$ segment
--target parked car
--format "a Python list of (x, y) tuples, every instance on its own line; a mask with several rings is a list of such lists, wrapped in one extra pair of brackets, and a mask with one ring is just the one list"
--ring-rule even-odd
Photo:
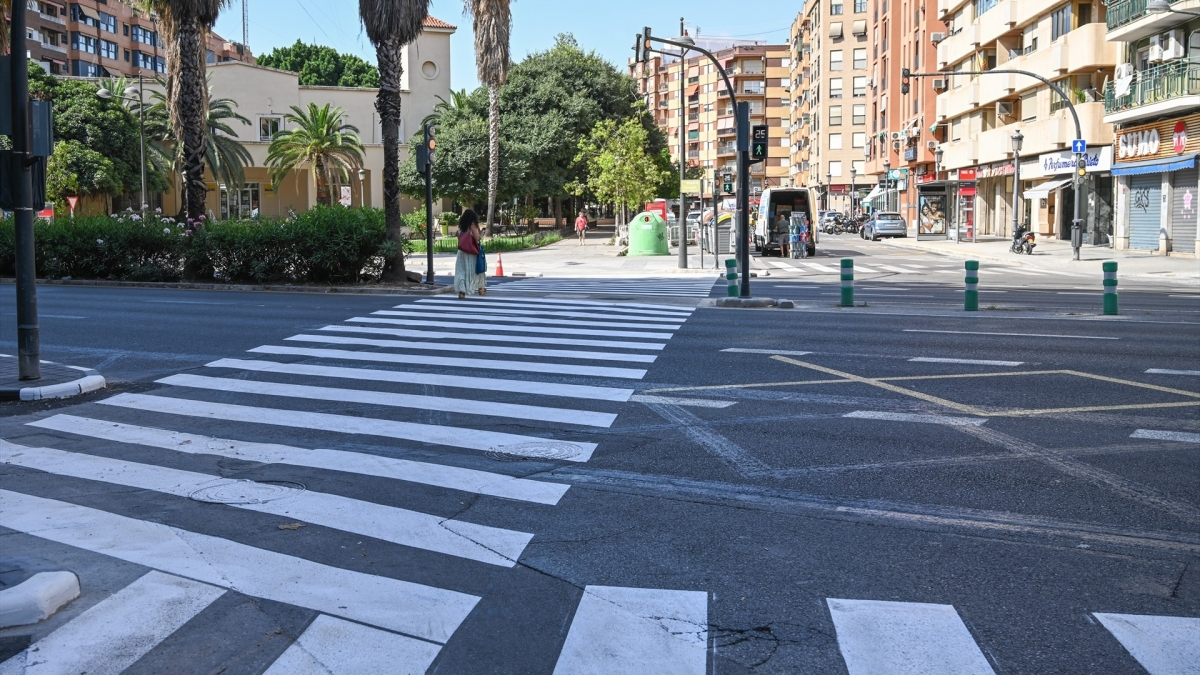
[(869, 220), (860, 232), (861, 238), (877, 241), (882, 237), (897, 237), (906, 238), (908, 234), (907, 224), (901, 215), (896, 212), (881, 212), (875, 214), (873, 218)]

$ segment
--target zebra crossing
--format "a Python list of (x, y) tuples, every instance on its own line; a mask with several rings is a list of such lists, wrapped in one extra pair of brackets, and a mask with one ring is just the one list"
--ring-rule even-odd
[(571, 294), (619, 296), (667, 296), (708, 298), (716, 282), (713, 274), (702, 274), (695, 277), (681, 277), (675, 278), (661, 277), (587, 278), (530, 278), (510, 281), (492, 286), (489, 291), (504, 293), (511, 292), (546, 294), (560, 293)]
[[(423, 673), (475, 609), (490, 578), (514, 567), (534, 535), (463, 513), (455, 494), (510, 501), (549, 519), (571, 486), (560, 482), (520, 477), (505, 461), (588, 462), (599, 447), (588, 431), (610, 427), (634, 395), (634, 387), (695, 309), (649, 304), (488, 297), (466, 301), (424, 298), (249, 349), (250, 358), (222, 358), (194, 372), (162, 376), (155, 391), (123, 393), (61, 413), (46, 414), (21, 426), (38, 433), (36, 443), (16, 435), (0, 441), (0, 461), (10, 470), (0, 490), (0, 511), (7, 529), (139, 567), (142, 575), (0, 664), (0, 673), (118, 673), (147, 658), (175, 633), (198, 630), (214, 602), (230, 593), (309, 610), (312, 618), (264, 670), (272, 675), (300, 673)], [(612, 645), (613, 631), (577, 630), (559, 672), (587, 672), (597, 650), (630, 664), (630, 645), (673, 645), (668, 616), (678, 605), (675, 593), (688, 593), (687, 619), (706, 630), (707, 593), (633, 588), (622, 597), (640, 595), (640, 613), (603, 618), (624, 627), (625, 638)], [(267, 530), (321, 528), (339, 541), (368, 538), (400, 563), (387, 575), (302, 546), (267, 545), (259, 535), (234, 536), (215, 524), (231, 511)], [(80, 501), (71, 489), (80, 485), (119, 487), (117, 506)], [(380, 479), (392, 486), (384, 498), (349, 487), (344, 476)], [(222, 462), (248, 463), (267, 480), (226, 474)], [(686, 653), (703, 668), (707, 640), (692, 638)], [(409, 500), (405, 486), (419, 486), (435, 497)], [(172, 513), (146, 512), (142, 503), (172, 503)], [(437, 571), (417, 573), (417, 562), (433, 563)]]
[[(961, 277), (964, 273), (961, 265), (936, 268), (926, 265), (903, 262), (888, 264), (873, 261), (868, 264), (854, 264), (854, 274), (913, 275), (947, 274)], [(1040, 277), (1045, 278), (1058, 277), (1084, 278), (1088, 275), (1058, 270), (1044, 269), (1033, 270), (1021, 267), (984, 264), (978, 273), (984, 276), (994, 276), (1015, 275), (1023, 277)], [(755, 261), (760, 267), (764, 264), (774, 269), (812, 274), (840, 274), (840, 268), (834, 265), (796, 260), (760, 260)]]

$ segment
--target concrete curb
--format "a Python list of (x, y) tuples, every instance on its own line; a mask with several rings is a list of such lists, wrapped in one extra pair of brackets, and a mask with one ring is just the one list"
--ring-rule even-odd
[[(68, 382), (42, 386), (18, 387), (0, 387), (0, 401), (31, 401), (67, 398), (103, 389), (107, 384), (105, 378), (96, 371), (91, 369), (73, 366), (65, 366), (82, 372), (85, 376)], [(47, 361), (41, 363), (57, 365)], [(10, 359), (10, 355), (1, 355)]]
[(0, 591), (0, 629), (37, 623), (46, 619), (80, 595), (79, 581), (75, 574), (67, 571), (37, 573), (25, 581), (13, 587)]
[[(206, 290), (252, 292), (282, 292), (327, 294), (332, 293), (373, 295), (428, 296), (452, 292), (453, 286), (439, 286), (428, 289), (422, 288), (415, 289), (350, 286), (305, 286), (264, 284), (260, 285), (180, 282), (139, 282), (133, 281), (38, 279), (37, 285), (87, 286), (113, 288), (144, 288), (186, 290)], [(11, 278), (3, 278), (0, 283), (12, 285), (16, 281)]]
[(710, 301), (710, 306), (716, 307), (751, 308), (778, 308), (789, 309), (794, 308), (794, 302), (790, 300), (777, 300), (770, 298), (717, 298)]

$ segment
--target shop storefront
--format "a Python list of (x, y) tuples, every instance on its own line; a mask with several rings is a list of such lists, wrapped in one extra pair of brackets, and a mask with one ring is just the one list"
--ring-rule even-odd
[[(1044, 202), (1053, 202), (1055, 209), (1044, 211), (1046, 228), (1043, 233), (1069, 241), (1075, 215), (1074, 173), (1076, 159), (1072, 152), (1066, 150), (1041, 155), (1034, 170), (1043, 181), (1024, 193), (1032, 209), (1035, 202), (1040, 211)], [(1113, 159), (1111, 146), (1090, 146), (1084, 156), (1087, 162), (1086, 174), (1083, 186), (1083, 244), (1110, 246), (1113, 222), (1114, 189), (1111, 173)]]
[(1116, 134), (1112, 174), (1116, 177), (1118, 196), (1116, 207), (1116, 246), (1120, 248), (1195, 255), (1197, 243), (1198, 199), (1200, 195), (1200, 113), (1121, 129)]

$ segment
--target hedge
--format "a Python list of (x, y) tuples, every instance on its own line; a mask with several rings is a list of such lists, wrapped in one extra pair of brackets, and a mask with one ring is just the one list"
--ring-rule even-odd
[[(514, 236), (497, 236), (484, 241), (484, 248), (487, 253), (516, 251), (546, 246), (562, 240), (562, 235), (556, 231), (551, 232)], [(457, 237), (439, 237), (435, 239), (434, 248), (434, 253), (455, 253), (457, 249)], [(420, 253), (426, 252), (426, 241), (414, 239), (411, 243), (413, 252)]]
[[(321, 207), (286, 218), (194, 223), (180, 223), (157, 214), (141, 220), (136, 214), (66, 218), (38, 222), (35, 227), (38, 278), (61, 278), (146, 281), (204, 280), (237, 283), (352, 283), (379, 278), (385, 257), (395, 254), (395, 244), (387, 241), (382, 210), (349, 208)], [(0, 221), (0, 276), (14, 276), (14, 230), (12, 218)]]

